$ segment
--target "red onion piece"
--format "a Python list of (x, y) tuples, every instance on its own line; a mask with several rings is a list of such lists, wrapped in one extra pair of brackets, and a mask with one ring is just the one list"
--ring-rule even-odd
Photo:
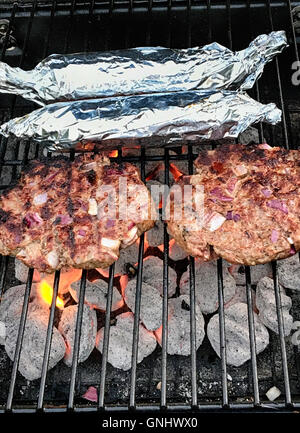
[[(134, 221), (133, 223), (132, 221), (128, 226), (128, 230), (132, 229), (135, 225)], [(147, 205), (148, 207), (148, 204)]]
[(236, 166), (233, 170), (236, 175), (240, 177), (240, 176), (244, 176), (248, 172), (247, 167), (241, 164), (241, 165)]
[(46, 178), (45, 181), (48, 182), (52, 181), (59, 172), (59, 170), (57, 171)]
[(277, 230), (273, 229), (271, 233), (271, 241), (274, 243), (276, 243), (279, 237), (279, 234)]
[(73, 221), (73, 220), (69, 215), (65, 214), (63, 215), (57, 215), (56, 221), (57, 220), (58, 220), (57, 223), (62, 225), (66, 225), (72, 223)]
[(272, 192), (270, 190), (266, 189), (262, 189), (261, 191), (263, 195), (267, 198), (269, 198), (271, 196)]
[(79, 229), (78, 233), (79, 235), (84, 237), (86, 235), (86, 231), (82, 229)]
[(23, 220), (24, 224), (29, 228), (33, 227), (31, 226), (39, 225), (43, 223), (43, 219), (38, 215), (40, 214), (34, 213), (29, 213), (27, 214), (26, 214)]
[(82, 397), (83, 398), (89, 401), (96, 402), (98, 402), (98, 395), (96, 387), (90, 386), (87, 390)]
[(233, 211), (228, 211), (226, 216), (226, 220), (233, 220), (235, 222), (239, 221), (240, 219), (241, 218), (239, 214), (235, 214), (234, 216)]
[(271, 200), (266, 203), (267, 206), (273, 209), (279, 210), (284, 213), (287, 214), (288, 214), (288, 209), (286, 205), (281, 201), (277, 199), (273, 199), (275, 200)]
[(237, 183), (238, 179), (234, 177), (232, 178), (230, 178), (227, 184), (227, 189), (231, 194), (234, 191), (236, 183)]
[(294, 246), (292, 245), (290, 249), (289, 253), (292, 255), (296, 254), (296, 250)]
[(233, 211), (228, 211), (226, 215), (226, 220), (232, 220), (233, 218)]
[(261, 149), (268, 150), (272, 150), (272, 147), (266, 143), (262, 143), (257, 146)]
[(241, 218), (239, 214), (235, 214), (233, 217), (234, 222), (236, 222), (240, 220)]
[(108, 219), (106, 223), (106, 228), (111, 228), (115, 226), (115, 220), (109, 219)]
[(210, 194), (216, 196), (219, 200), (224, 201), (232, 201), (233, 199), (234, 198), (224, 195), (221, 189), (222, 188), (217, 187), (210, 191)]

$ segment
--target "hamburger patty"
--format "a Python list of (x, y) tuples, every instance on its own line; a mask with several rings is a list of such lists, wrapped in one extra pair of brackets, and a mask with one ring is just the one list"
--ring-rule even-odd
[[(5, 191), (0, 199), (0, 253), (4, 255), (14, 255), (28, 266), (44, 272), (50, 272), (63, 268), (82, 268), (87, 269), (110, 266), (118, 258), (120, 249), (131, 245), (145, 231), (153, 227), (154, 223), (149, 216), (152, 203), (148, 190), (141, 180), (138, 169), (130, 164), (111, 164), (109, 159), (102, 155), (86, 154), (76, 158), (74, 162), (64, 157), (58, 157), (45, 162), (32, 161), (23, 173), (17, 186)], [(120, 186), (119, 181), (120, 177), (127, 185), (127, 192), (123, 189), (119, 191)], [(122, 216), (118, 207), (119, 202), (123, 207)]]
[[(192, 199), (183, 216), (178, 219), (174, 212), (176, 201), (175, 195), (171, 192), (169, 197), (171, 213), (168, 223), (168, 231), (188, 254), (207, 261), (220, 256), (232, 263), (251, 265), (268, 262), (275, 259), (286, 258), (300, 249), (300, 153), (296, 150), (286, 150), (278, 147), (272, 148), (266, 144), (245, 146), (240, 144), (220, 146), (214, 150), (202, 150), (195, 162), (195, 174), (190, 176), (181, 176), (177, 182), (183, 191), (185, 185), (203, 185), (203, 195), (193, 187)], [(203, 196), (202, 206), (205, 214), (200, 218), (195, 206)]]

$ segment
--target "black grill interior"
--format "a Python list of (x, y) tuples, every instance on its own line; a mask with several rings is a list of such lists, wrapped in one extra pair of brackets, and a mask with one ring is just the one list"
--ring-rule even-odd
[[(270, 344), (263, 354), (256, 356), (252, 309), (248, 308), (252, 360), (237, 368), (226, 366), (225, 355), (223, 283), (222, 278), (222, 261), (218, 260), (218, 281), (221, 342), (223, 347), (221, 360), (214, 354), (207, 337), (197, 353), (195, 347), (195, 313), (194, 262), (190, 257), (191, 343), (191, 357), (167, 356), (166, 349), (167, 299), (168, 289), (168, 250), (169, 238), (165, 227), (162, 272), (164, 286), (163, 319), (163, 345), (141, 363), (137, 365), (138, 315), (136, 315), (133, 342), (132, 369), (127, 372), (115, 370), (107, 361), (108, 336), (111, 318), (109, 312), (103, 319), (105, 326), (104, 354), (94, 351), (86, 363), (78, 364), (79, 339), (87, 272), (82, 272), (74, 361), (71, 369), (60, 363), (47, 374), (47, 364), (51, 342), (51, 332), (55, 317), (55, 303), (51, 307), (42, 379), (28, 383), (17, 371), (33, 274), (33, 269), (29, 273), (14, 363), (10, 361), (0, 345), (0, 412), (32, 410), (103, 409), (152, 409), (167, 408), (208, 410), (272, 408), (291, 409), (300, 408), (300, 363), (299, 346), (292, 346), (290, 339), (284, 338), (276, 263), (272, 263), (279, 329), (279, 335), (270, 332)], [(262, 77), (251, 93), (253, 97), (265, 103), (273, 101), (283, 112), (283, 120), (279, 126), (258, 125), (259, 140), (265, 139), (269, 144), (298, 149), (300, 142), (300, 108), (299, 89), (291, 83), (292, 63), (300, 59), (298, 52), (300, 40), (293, 25), (292, 9), (300, 3), (288, 1), (171, 1), (150, 0), (146, 1), (98, 1), (82, 2), (74, 0), (70, 3), (54, 1), (5, 4), (0, 5), (0, 19), (7, 20), (0, 47), (0, 58), (11, 65), (30, 69), (50, 53), (67, 53), (83, 51), (96, 51), (138, 46), (157, 45), (182, 48), (216, 41), (235, 50), (245, 48), (256, 35), (274, 30), (286, 30), (290, 47), (267, 67)], [(5, 139), (0, 139), (0, 184), (2, 190), (14, 183), (20, 171), (30, 159), (44, 155), (42, 146), (23, 140)], [(192, 173), (197, 146), (187, 149), (157, 149), (155, 153), (142, 149), (137, 156), (125, 156), (120, 148), (116, 161), (131, 161), (141, 168), (142, 179), (146, 177), (149, 163), (155, 161), (165, 163), (165, 183), (169, 183), (169, 163), (184, 162), (186, 172)], [(31, 111), (35, 106), (19, 97), (0, 95), (0, 122)], [(14, 276), (14, 258), (0, 257), (0, 294), (17, 282)], [(141, 283), (144, 243), (142, 235), (139, 248), (137, 275), (136, 312), (140, 307)], [(88, 403), (80, 397), (90, 385), (97, 387), (99, 394), (98, 403)], [(293, 320), (300, 320), (300, 292), (290, 291), (293, 302)], [(283, 392), (274, 405), (265, 399), (266, 390), (275, 385)], [(110, 313), (114, 272), (114, 265), (109, 270), (107, 307)], [(245, 277), (248, 305), (251, 305), (251, 269), (246, 266)], [(57, 294), (60, 275), (57, 271), (54, 283), (54, 295)], [(156, 388), (161, 381), (161, 389)]]

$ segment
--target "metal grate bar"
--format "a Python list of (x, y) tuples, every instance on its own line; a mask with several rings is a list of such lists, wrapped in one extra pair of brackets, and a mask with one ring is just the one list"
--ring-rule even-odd
[(109, 345), (110, 323), (111, 310), (112, 306), (113, 287), (114, 273), (114, 269), (115, 265), (114, 264), (110, 266), (109, 273), (108, 291), (107, 296), (106, 309), (106, 313), (104, 331), (102, 355), (101, 376), (100, 381), (99, 394), (98, 405), (99, 409), (104, 409), (105, 391), (105, 386), (107, 363)]
[[(164, 246), (163, 269), (163, 293), (162, 316), (162, 350), (161, 373), (161, 407), (166, 409), (167, 405), (167, 398), (166, 394), (167, 388), (167, 358), (168, 336), (168, 277), (169, 279), (168, 270), (169, 248), (169, 236), (167, 230), (167, 226), (164, 222)], [(168, 149), (165, 149), (164, 156), (165, 174), (164, 172), (165, 179), (164, 177), (165, 185), (169, 185), (169, 153)]]
[(47, 333), (46, 338), (44, 354), (43, 358), (42, 371), (38, 400), (37, 409), (40, 410), (43, 408), (44, 397), (46, 381), (51, 346), (53, 331), (54, 315), (55, 313), (56, 301), (58, 293), (59, 282), (60, 276), (60, 271), (56, 271), (55, 274), (53, 288), (53, 294), (48, 323)]
[[(172, 404), (168, 403), (167, 388), (167, 375), (168, 289), (169, 238), (165, 224), (164, 229), (163, 268), (162, 346), (161, 359), (161, 385), (160, 406), (150, 405), (152, 410), (165, 409), (172, 410)], [(135, 313), (132, 350), (132, 370), (130, 380), (130, 388), (129, 409), (141, 409), (136, 401), (140, 301), (141, 303), (144, 244), (144, 235), (140, 238), (135, 306)], [(191, 407), (205, 410), (207, 405), (198, 405), (197, 386), (197, 372), (195, 296), (195, 272), (194, 259), (190, 258), (189, 262), (191, 347)], [(220, 350), (222, 373), (222, 405), (212, 404), (213, 409), (229, 407), (226, 355), (224, 296), (222, 260), (217, 262), (218, 278), (218, 290), (220, 334)], [(87, 11), (85, 16), (89, 25), (84, 31), (82, 43), (84, 49), (90, 50), (91, 35), (90, 28), (94, 14), (98, 13), (102, 6), (94, 0), (82, 4), (73, 0), (71, 4), (64, 7), (64, 14), (68, 19), (65, 41), (65, 52), (69, 51), (71, 38), (74, 31), (74, 16), (82, 12), (82, 8), (86, 7)], [(169, 149), (165, 149), (164, 155), (145, 155), (145, 149), (141, 150), (141, 156), (122, 156), (119, 148), (118, 162), (125, 162), (141, 163), (142, 180), (145, 178), (145, 162), (150, 161), (165, 162), (165, 183), (169, 186), (169, 161), (188, 161), (189, 174), (193, 173), (193, 162), (196, 156), (190, 146), (187, 154), (170, 154)], [(286, 404), (286, 408), (293, 406), (283, 321), (280, 291), (276, 269), (276, 262), (273, 266), (274, 286)], [(105, 405), (105, 393), (112, 298), (114, 277), (114, 264), (109, 272), (108, 292), (103, 345), (98, 405), (95, 409), (109, 410), (111, 406)], [(67, 409), (75, 411), (82, 409), (74, 404), (76, 395), (75, 389), (80, 347), (80, 339), (87, 272), (83, 271), (80, 290), (70, 385)], [(248, 306), (248, 321), (249, 327), (254, 407), (260, 405), (260, 390), (256, 357), (254, 315), (252, 308), (252, 298), (250, 268), (246, 267), (246, 287)], [(186, 18), (186, 26), (183, 32), (183, 38), (185, 46), (192, 46), (192, 11), (198, 8), (207, 16), (208, 30), (206, 38), (212, 41), (212, 12), (216, 11), (217, 5), (208, 0), (202, 4), (189, 0), (180, 3)], [(22, 312), (9, 392), (6, 407), (11, 412), (16, 382), (17, 372), (21, 351), (33, 273), (30, 269)], [(58, 292), (59, 274), (57, 272), (54, 283), (54, 293), (49, 318), (37, 409), (44, 410), (44, 402), (48, 363), (50, 354), (55, 307), (55, 300)], [(280, 60), (275, 60), (273, 69), (279, 103), (283, 111), (283, 143), (287, 148), (291, 143), (289, 110), (286, 97)], [(37, 15), (38, 2), (29, 5), (19, 6), (16, 2), (12, 7), (10, 16), (9, 29), (13, 27), (16, 15), (28, 12), (28, 21), (20, 63), (20, 67), (26, 56), (34, 19)], [(19, 159), (19, 141), (15, 149), (14, 159), (5, 160), (7, 140), (1, 142), (0, 157), (0, 171), (3, 165), (12, 168), (15, 175), (21, 166), (27, 165), (31, 142), (26, 141), (23, 160)], [(173, 22), (177, 17), (174, 12), (178, 10), (179, 2), (168, 0), (161, 7), (166, 15), (166, 46), (172, 46), (177, 40), (177, 32), (173, 30)], [(233, 32), (234, 26), (234, 9), (237, 3), (226, 0), (222, 6), (222, 14), (226, 16), (224, 30), (230, 49), (234, 44)], [(42, 54), (46, 56), (51, 49), (55, 19), (60, 12), (58, 0), (53, 0), (48, 11), (49, 22)], [(134, 36), (132, 26), (135, 10), (139, 5), (131, 0), (126, 3), (127, 31), (123, 42), (127, 47), (133, 43)], [(105, 49), (110, 49), (114, 12), (121, 8), (120, 4), (115, 5), (114, 0), (110, 0), (107, 4), (108, 8), (106, 15), (109, 25), (104, 29), (106, 36), (103, 42)], [(146, 4), (147, 24), (144, 35), (147, 46), (151, 43), (154, 27), (153, 13), (159, 3), (151, 0)], [(273, 12), (275, 17), (274, 1), (266, 0), (260, 5), (261, 11), (267, 11), (266, 17), (269, 27), (273, 30)], [(9, 257), (0, 257), (0, 295), (3, 290), (10, 262)], [(292, 23), (291, 1), (285, 1), (291, 27), (291, 37), (296, 59), (299, 59), (297, 43)], [(0, 59), (4, 59), (8, 42), (9, 30), (7, 31)], [(252, 16), (253, 2), (246, 0), (245, 5), (248, 12), (248, 17)], [(256, 83), (255, 91), (258, 101), (263, 93), (262, 88)], [(263, 139), (263, 125), (259, 124), (259, 139)], [(10, 114), (14, 114), (17, 98), (14, 98)], [(248, 22), (248, 34), (256, 26)], [(38, 144), (35, 149), (35, 157), (40, 153)], [(75, 155), (74, 150), (70, 155), (71, 161)], [(270, 133), (273, 142), (274, 129)], [(0, 189), (4, 189), (8, 185), (1, 185)], [(236, 407), (233, 402), (230, 407)]]
[(24, 333), (27, 314), (30, 294), (32, 285), (33, 275), (34, 269), (29, 269), (25, 292), (24, 296), (24, 300), (22, 310), (17, 338), (14, 356), (14, 359), (8, 396), (6, 406), (6, 411), (11, 411), (12, 407), (13, 397), (15, 388), (17, 373), (21, 352)]
[(250, 267), (245, 265), (246, 289), (247, 297), (248, 319), (249, 335), (251, 356), (252, 374), (253, 387), (254, 397), (254, 405), (260, 405), (259, 389), (258, 380), (257, 362), (256, 357), (256, 351), (255, 330), (255, 326), (253, 308), (252, 291), (251, 286), (251, 282)]
[(45, 46), (43, 53), (43, 58), (45, 58), (48, 54), (49, 52), (50, 42), (52, 35), (54, 22), (55, 14), (57, 6), (57, 0), (53, 0), (52, 3), (50, 15), (50, 23), (48, 29), (46, 41)]
[(74, 405), (75, 388), (78, 363), (79, 356), (80, 342), (83, 312), (85, 295), (86, 285), (87, 271), (83, 269), (82, 274), (80, 288), (80, 293), (79, 298), (77, 315), (75, 332), (74, 345), (72, 353), (72, 366), (69, 393), (68, 408), (69, 410), (73, 409)]
[[(192, 407), (197, 407), (197, 379), (196, 356), (196, 309), (195, 280), (195, 267), (194, 258), (190, 256), (189, 259), (190, 271), (189, 275), (190, 279), (190, 332), (191, 354), (191, 373), (192, 395)], [(193, 174), (193, 161), (192, 148), (189, 146), (188, 153), (189, 158), (188, 162), (188, 166), (189, 174)]]
[[(282, 123), (284, 139), (284, 145), (288, 150), (289, 146), (289, 139), (287, 127), (287, 119), (284, 101), (283, 94), (281, 79), (281, 75), (280, 74), (278, 58), (276, 56), (275, 60), (276, 70), (276, 76), (278, 85), (279, 93), (280, 107), (282, 111)], [(271, 30), (272, 31), (274, 31), (273, 21), (271, 7), (270, 0), (266, 0), (267, 5), (268, 17)]]
[[(135, 305), (134, 314), (133, 340), (132, 349), (131, 375), (130, 386), (130, 397), (129, 406), (132, 410), (135, 408), (136, 384), (136, 379), (137, 361), (138, 353), (139, 331), (140, 310), (142, 289), (143, 258), (144, 248), (144, 234), (142, 234), (140, 238), (138, 260), (137, 280), (136, 285)], [(145, 181), (145, 149), (141, 149), (141, 178), (144, 183)]]
[(227, 407), (229, 402), (228, 399), (227, 369), (226, 356), (226, 347), (225, 324), (224, 299), (223, 274), (223, 268), (222, 259), (218, 259), (217, 264), (218, 282), (218, 286), (219, 318), (220, 345), (221, 364), (222, 372), (222, 403), (223, 407)]
[(285, 397), (287, 406), (291, 405), (291, 396), (288, 367), (286, 347), (284, 335), (285, 335), (284, 330), (284, 323), (282, 313), (282, 306), (281, 299), (279, 281), (278, 283), (277, 263), (274, 261), (272, 264), (273, 279), (274, 283), (274, 287), (276, 306), (278, 324), (278, 328), (280, 341), (280, 345), (282, 361), (283, 375), (284, 379)]

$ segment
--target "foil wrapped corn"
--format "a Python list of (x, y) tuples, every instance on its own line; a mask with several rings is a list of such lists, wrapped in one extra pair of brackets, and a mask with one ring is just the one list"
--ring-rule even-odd
[(42, 105), (56, 101), (77, 100), (81, 99), (109, 97), (121, 95), (147, 94), (169, 92), (187, 91), (197, 89), (203, 97), (222, 90), (243, 90), (250, 89), (263, 72), (263, 67), (287, 46), (285, 31), (277, 31), (258, 36), (246, 49), (234, 52), (216, 42), (204, 46), (179, 50), (160, 47), (148, 47), (98, 53), (70, 54), (66, 55), (54, 54), (45, 59), (32, 70), (28, 71), (12, 67), (0, 61), (0, 92), (16, 94)]
[(8, 121), (0, 127), (0, 133), (6, 136), (13, 135), (19, 138), (32, 139), (39, 142), (43, 142), (50, 150), (65, 150), (77, 147), (78, 143), (95, 142), (100, 147), (104, 147), (120, 145), (144, 145), (159, 146), (173, 144), (179, 141), (190, 143), (200, 140), (205, 140), (237, 137), (242, 132), (253, 123), (263, 121), (275, 124), (281, 120), (281, 111), (272, 103), (264, 105), (254, 100), (246, 94), (241, 92), (223, 91), (204, 97), (202, 91), (188, 91), (129, 96), (54, 103), (36, 110), (25, 116)]

